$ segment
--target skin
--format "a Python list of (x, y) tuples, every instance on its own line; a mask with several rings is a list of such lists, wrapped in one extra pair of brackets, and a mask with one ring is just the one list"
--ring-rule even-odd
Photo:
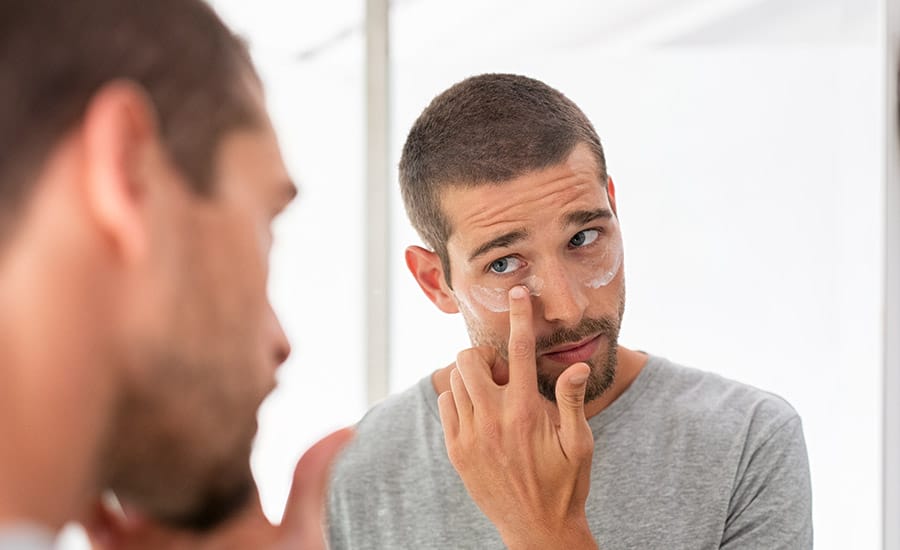
[[(0, 251), (0, 364), (0, 439), (17, 443), (1, 447), (0, 458), (0, 524), (28, 521), (56, 530), (73, 518), (86, 522), (97, 546), (123, 548), (197, 546), (208, 538), (221, 547), (270, 547), (290, 538), (302, 548), (325, 548), (318, 522), (329, 461), (351, 435), (344, 430), (323, 441), (298, 466), (294, 490), (284, 525), (273, 528), (262, 515), (248, 463), (258, 406), (275, 385), (275, 372), (291, 350), (266, 296), (272, 220), (297, 194), (287, 175), (258, 85), (246, 81), (248, 96), (259, 112), (259, 124), (224, 135), (215, 156), (215, 193), (203, 198), (192, 192), (161, 141), (153, 108), (140, 87), (128, 82), (110, 82), (94, 95), (81, 122), (61, 139), (41, 167), (22, 216)], [(114, 490), (128, 514), (124, 517), (98, 504), (103, 491)], [(168, 525), (197, 526), (201, 520), (221, 529), (200, 534)]]
[[(556, 360), (536, 343), (558, 332), (578, 327), (587, 319), (606, 318), (620, 324), (624, 306), (624, 268), (605, 286), (593, 289), (573, 280), (585, 251), (571, 245), (575, 236), (604, 225), (603, 217), (578, 224), (566, 219), (574, 212), (616, 211), (615, 191), (611, 181), (608, 193), (600, 181), (594, 160), (588, 148), (580, 144), (558, 165), (494, 185), (450, 188), (442, 197), (442, 206), (453, 228), (448, 243), (453, 288), (459, 292), (497, 276), (489, 268), (497, 258), (516, 258), (514, 265), (542, 278), (545, 283), (540, 296), (529, 296), (526, 288), (517, 286), (510, 291), (509, 313), (461, 307), (446, 282), (439, 257), (420, 247), (407, 248), (407, 264), (423, 291), (439, 309), (450, 314), (462, 311), (474, 346), (460, 353), (455, 363), (432, 374), (432, 381), (438, 396), (449, 457), (474, 501), (498, 529), (508, 548), (596, 548), (585, 513), (594, 440), (586, 419), (602, 411), (628, 388), (645, 364), (646, 355), (618, 346), (602, 335), (591, 357), (572, 365)], [(613, 383), (597, 397), (584, 402), (585, 375), (596, 376), (607, 363), (615, 367)], [(516, 231), (525, 236), (474, 259), (470, 258), (483, 244)], [(555, 381), (554, 402), (538, 391), (536, 380), (540, 375)]]

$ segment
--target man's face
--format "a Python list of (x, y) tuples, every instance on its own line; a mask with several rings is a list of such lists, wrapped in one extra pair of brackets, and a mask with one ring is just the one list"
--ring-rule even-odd
[(495, 185), (450, 188), (442, 196), (442, 207), (453, 229), (447, 245), (451, 269), (452, 294), (465, 319), (473, 345), (493, 345), (506, 358), (509, 333), (507, 289), (522, 284), (532, 292), (539, 389), (546, 398), (554, 402), (556, 378), (572, 363), (586, 361), (593, 370), (587, 386), (586, 402), (596, 398), (611, 385), (615, 372), (617, 339), (624, 308), (624, 284), (622, 243), (614, 207), (598, 174), (594, 157), (586, 146), (580, 145), (559, 165)]
[(126, 393), (121, 403), (112, 463), (117, 474), (110, 485), (120, 497), (159, 519), (181, 526), (204, 528), (216, 524), (245, 503), (253, 488), (249, 459), (259, 404), (274, 387), (276, 367), (286, 359), (290, 348), (267, 298), (268, 256), (272, 240), (271, 221), (297, 193), (287, 175), (273, 129), (267, 119), (256, 128), (233, 131), (222, 138), (215, 162), (215, 189), (212, 197), (196, 196), (180, 181), (165, 196), (158, 233), (161, 246), (159, 265), (147, 286), (157, 295), (149, 308), (160, 321), (157, 329), (136, 337)]

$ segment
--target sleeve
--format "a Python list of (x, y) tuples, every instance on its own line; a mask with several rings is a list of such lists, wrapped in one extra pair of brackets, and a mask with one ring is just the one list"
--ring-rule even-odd
[(747, 452), (741, 463), (729, 506), (728, 515), (721, 545), (721, 550), (804, 550), (813, 548), (813, 536), (811, 510), (811, 487), (807, 454), (800, 417), (795, 414), (757, 445), (748, 445)]

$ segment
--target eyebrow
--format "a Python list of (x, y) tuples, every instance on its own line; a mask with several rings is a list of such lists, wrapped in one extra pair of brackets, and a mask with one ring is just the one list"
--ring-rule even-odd
[(580, 210), (567, 213), (562, 222), (563, 227), (586, 225), (598, 219), (610, 219), (614, 216), (610, 209), (603, 208), (593, 210)]
[(469, 257), (469, 262), (472, 262), (494, 249), (508, 247), (527, 238), (528, 232), (523, 229), (519, 229), (501, 235), (479, 246)]

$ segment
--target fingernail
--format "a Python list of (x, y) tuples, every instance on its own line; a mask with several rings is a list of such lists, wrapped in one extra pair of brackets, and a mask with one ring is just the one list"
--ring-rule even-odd
[(588, 373), (579, 373), (581, 374), (576, 374), (570, 377), (570, 383), (577, 386), (581, 385), (585, 383), (588, 377)]
[(523, 299), (528, 295), (528, 291), (522, 286), (515, 286), (510, 289), (509, 294), (512, 299)]

